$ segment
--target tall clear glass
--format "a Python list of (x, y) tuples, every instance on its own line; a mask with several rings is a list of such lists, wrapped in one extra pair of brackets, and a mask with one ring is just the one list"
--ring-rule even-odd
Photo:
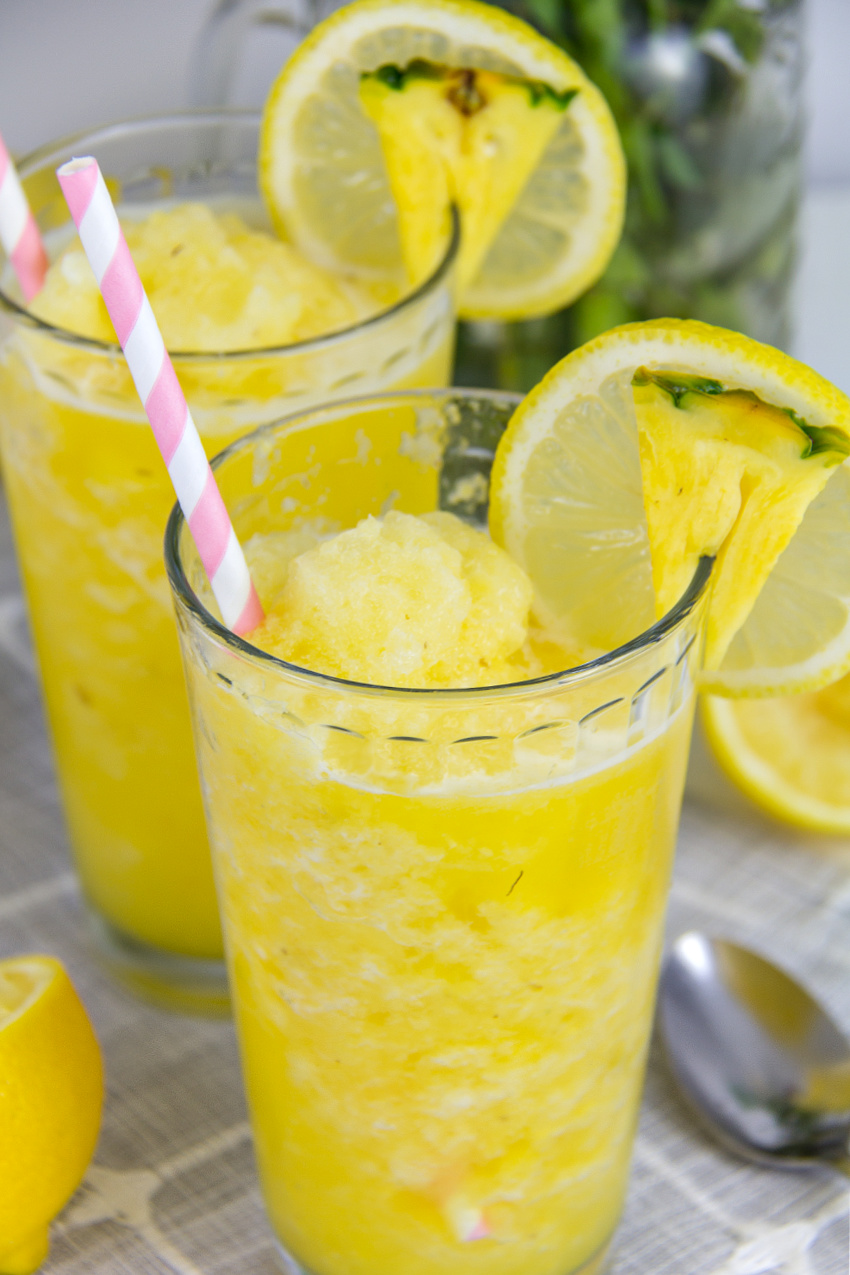
[[(184, 521), (175, 510), (166, 532), (166, 560), (176, 606), (219, 893), (243, 1065), (266, 1207), (290, 1270), (318, 1275), (556, 1275), (599, 1271), (621, 1210), (642, 1083), (699, 661), (709, 565), (703, 563), (685, 597), (668, 616), (629, 644), (584, 666), (521, 684), (465, 690), (401, 690), (340, 680), (277, 660), (221, 627)], [(512, 396), (451, 390), (390, 395), (316, 410), (257, 431), (216, 458), (216, 474), (240, 537), (317, 522), (342, 528), (390, 506), (416, 514), (440, 507), (484, 523), (493, 449), (516, 403)]]
[[(161, 535), (174, 495), (119, 348), (61, 330), (35, 319), (18, 301), (8, 268), (0, 277), (0, 424), (4, 473), (73, 851), (98, 940), (113, 966), (140, 989), (182, 1003), (222, 1007), (226, 997), (221, 937), (176, 634), (161, 554)], [(416, 293), (375, 317), (330, 336), (281, 348), (202, 354), (176, 351), (172, 358), (206, 447), (212, 455), (240, 435), (287, 412), (357, 392), (448, 382), (454, 325), (452, 244), (437, 271)], [(124, 123), (48, 146), (20, 163), (21, 178), (49, 245), (67, 241), (68, 213), (53, 172), (74, 154), (95, 154), (118, 203), (137, 216), (163, 204), (193, 199), (236, 208), (250, 220), (262, 221), (255, 169), (259, 118), (253, 114), (214, 112)]]

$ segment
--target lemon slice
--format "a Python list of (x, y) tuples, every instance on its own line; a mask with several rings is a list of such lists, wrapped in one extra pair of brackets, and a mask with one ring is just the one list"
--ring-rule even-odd
[(724, 695), (775, 695), (827, 685), (850, 667), (850, 491), (844, 458), (850, 450), (850, 400), (816, 373), (775, 350), (740, 335), (693, 321), (659, 320), (612, 330), (577, 350), (557, 365), (519, 407), (498, 449), (491, 482), (490, 532), (530, 574), (536, 588), (538, 617), (591, 654), (612, 649), (635, 636), (677, 600), (702, 553), (717, 557), (707, 640), (705, 686)]
[(78, 1187), (93, 1152), (99, 1128), (103, 1094), (103, 1076), (100, 1052), (91, 1024), (68, 976), (59, 961), (42, 955), (0, 961), (0, 1212), (0, 1275), (26, 1275), (40, 1266), (48, 1252), (48, 1224)]
[(445, 240), (450, 202), (457, 203), (462, 217), (461, 312), (468, 317), (518, 318), (551, 312), (583, 292), (602, 273), (620, 236), (625, 200), (625, 165), (616, 127), (603, 97), (568, 56), (517, 18), (477, 0), (356, 0), (319, 25), (286, 63), (267, 100), (261, 133), (259, 162), (261, 187), (274, 222), (309, 258), (333, 269), (373, 278), (417, 282), (429, 272)]
[(733, 700), (706, 695), (701, 708), (705, 733), (720, 764), (732, 780), (761, 807), (779, 819), (813, 831), (850, 835), (850, 676), (827, 687), (814, 692), (772, 699)]

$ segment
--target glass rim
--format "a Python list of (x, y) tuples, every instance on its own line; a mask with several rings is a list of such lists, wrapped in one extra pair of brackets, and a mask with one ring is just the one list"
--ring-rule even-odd
[[(549, 688), (565, 688), (599, 674), (656, 645), (687, 618), (706, 593), (715, 559), (707, 556), (701, 558), (688, 587), (674, 606), (644, 631), (619, 646), (579, 665), (523, 681), (474, 687), (397, 687), (348, 679), (306, 668), (256, 647), (250, 641), (233, 633), (206, 608), (190, 585), (180, 555), (180, 537), (187, 520), (178, 503), (173, 504), (163, 537), (166, 572), (176, 601), (184, 607), (208, 635), (223, 643), (232, 653), (260, 665), (325, 688), (384, 697), (390, 695), (422, 702), (423, 697), (433, 702), (456, 702), (467, 699), (508, 698)], [(401, 400), (411, 401), (455, 398), (459, 395), (517, 406), (523, 399), (519, 394), (489, 389), (478, 390), (467, 387), (389, 391), (325, 404), (269, 422), (234, 441), (209, 462), (215, 471), (239, 453), (285, 426), (290, 427), (319, 412), (340, 411)]]
[[(305, 354), (329, 348), (394, 318), (435, 290), (446, 278), (456, 261), (460, 245), (460, 223), (457, 209), (452, 205), (450, 234), (445, 251), (436, 266), (422, 282), (391, 305), (346, 326), (321, 335), (281, 345), (259, 346), (236, 350), (168, 350), (172, 360), (184, 364), (212, 361), (225, 362), (264, 357)], [(15, 166), (22, 181), (40, 168), (74, 151), (93, 151), (98, 139), (110, 140), (128, 132), (140, 133), (150, 128), (192, 124), (214, 125), (230, 123), (260, 125), (261, 112), (250, 110), (225, 108), (213, 109), (198, 109), (128, 118), (95, 128), (68, 135), (43, 145), (25, 155)], [(27, 327), (45, 336), (102, 355), (121, 356), (121, 347), (117, 341), (105, 341), (80, 334), (38, 318), (0, 286), (0, 308)]]

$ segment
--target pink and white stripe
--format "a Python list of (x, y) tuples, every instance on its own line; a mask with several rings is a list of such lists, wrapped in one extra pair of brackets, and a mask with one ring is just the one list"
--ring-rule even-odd
[(226, 625), (238, 635), (246, 635), (263, 620), (263, 612), (238, 541), (128, 247), (109, 194), (95, 158), (75, 158), (58, 169), (57, 176), (155, 436)]
[(0, 135), (0, 241), (18, 279), (26, 302), (30, 302), (41, 290), (49, 264), (40, 234), (11, 158)]

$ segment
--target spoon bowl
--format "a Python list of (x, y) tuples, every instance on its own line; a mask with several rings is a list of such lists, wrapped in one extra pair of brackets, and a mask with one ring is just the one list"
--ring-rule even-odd
[(670, 1067), (682, 1095), (705, 1127), (730, 1150), (755, 1162), (794, 1170), (826, 1163), (850, 1175), (850, 1044), (821, 1005), (789, 975), (749, 949), (693, 931), (679, 937), (664, 963), (659, 988), (658, 1023)]

